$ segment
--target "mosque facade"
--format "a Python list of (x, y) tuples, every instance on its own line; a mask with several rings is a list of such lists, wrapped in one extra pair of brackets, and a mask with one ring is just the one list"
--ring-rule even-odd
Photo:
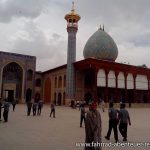
[(65, 19), (67, 22), (68, 42), (67, 55), (67, 64), (42, 72), (36, 72), (36, 57), (32, 56), (4, 52), (0, 52), (0, 94), (2, 98), (8, 98), (10, 102), (13, 98), (17, 99), (20, 103), (24, 103), (28, 101), (37, 101), (41, 99), (46, 103), (54, 102), (58, 105), (67, 105), (71, 100), (84, 101), (88, 102), (92, 100), (97, 101), (102, 99), (106, 102), (110, 102), (110, 101), (118, 103), (120, 102), (133, 103), (150, 103), (150, 69), (144, 66), (136, 66), (125, 64), (115, 62), (118, 55), (118, 50), (117, 46), (115, 42), (112, 38), (104, 29), (100, 27), (87, 41), (84, 48), (83, 53), (84, 59), (76, 62), (76, 36), (78, 29), (78, 22), (81, 18), (79, 14), (76, 13), (74, 7), (73, 7), (70, 13), (65, 15)]
[(34, 56), (22, 55), (20, 54), (4, 52), (0, 52), (0, 96), (3, 98), (8, 98), (9, 101), (12, 101), (13, 98), (17, 99), (20, 102), (25, 102), (25, 97), (26, 99), (26, 101), (30, 101), (32, 98), (33, 93), (34, 95), (34, 83), (35, 75), (36, 57)]

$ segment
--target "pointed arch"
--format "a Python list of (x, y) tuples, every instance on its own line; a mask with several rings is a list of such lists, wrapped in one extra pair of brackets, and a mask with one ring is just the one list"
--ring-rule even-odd
[(60, 93), (58, 93), (58, 103), (57, 101), (58, 105), (60, 105), (62, 104), (62, 94)]
[(3, 97), (8, 99), (8, 101), (12, 102), (14, 98), (18, 100), (22, 99), (21, 98), (22, 93), (23, 75), (23, 68), (20, 66), (21, 65), (15, 62), (11, 62), (7, 64), (3, 67), (2, 74), (2, 95)]
[(106, 85), (106, 79), (105, 70), (101, 69), (99, 69), (97, 76), (97, 86), (101, 87), (105, 87)]
[(110, 69), (108, 76), (108, 87), (114, 87), (112, 88), (116, 87), (116, 81), (115, 72), (111, 70)]
[(136, 80), (136, 89), (144, 90), (148, 90), (148, 81), (146, 76), (144, 75), (137, 75)]

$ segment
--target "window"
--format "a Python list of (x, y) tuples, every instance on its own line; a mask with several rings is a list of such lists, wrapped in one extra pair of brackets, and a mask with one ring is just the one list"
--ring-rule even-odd
[(27, 73), (27, 79), (28, 81), (32, 81), (33, 75), (33, 71), (32, 70), (28, 70)]
[(41, 86), (41, 79), (37, 78), (39, 79), (36, 79), (36, 86), (39, 87)]

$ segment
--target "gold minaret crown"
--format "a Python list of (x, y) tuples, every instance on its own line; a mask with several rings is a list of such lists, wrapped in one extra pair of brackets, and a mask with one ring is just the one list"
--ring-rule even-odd
[(66, 22), (71, 22), (72, 21), (77, 23), (80, 19), (81, 18), (80, 15), (75, 12), (75, 5), (73, 1), (72, 3), (72, 8), (70, 13), (66, 14), (64, 18), (68, 21)]

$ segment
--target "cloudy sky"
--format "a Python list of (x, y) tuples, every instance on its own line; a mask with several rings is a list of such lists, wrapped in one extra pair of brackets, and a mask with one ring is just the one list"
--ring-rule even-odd
[[(72, 5), (72, 1), (68, 0), (0, 0), (0, 51), (14, 52), (22, 54), (32, 55), (37, 57), (37, 70), (44, 71), (60, 65), (66, 64), (67, 43), (67, 39), (66, 22), (64, 19), (66, 13), (70, 12)], [(146, 64), (149, 68), (150, 66), (150, 0), (81, 0), (75, 0), (75, 7), (76, 11), (80, 14), (81, 18), (79, 22), (79, 29), (77, 35), (77, 54), (76, 59), (79, 60), (83, 59), (83, 52), (84, 46), (89, 37), (99, 28), (100, 24), (105, 26), (105, 31), (110, 34), (118, 46), (119, 52), (116, 62), (129, 63), (133, 65), (139, 65)]]

